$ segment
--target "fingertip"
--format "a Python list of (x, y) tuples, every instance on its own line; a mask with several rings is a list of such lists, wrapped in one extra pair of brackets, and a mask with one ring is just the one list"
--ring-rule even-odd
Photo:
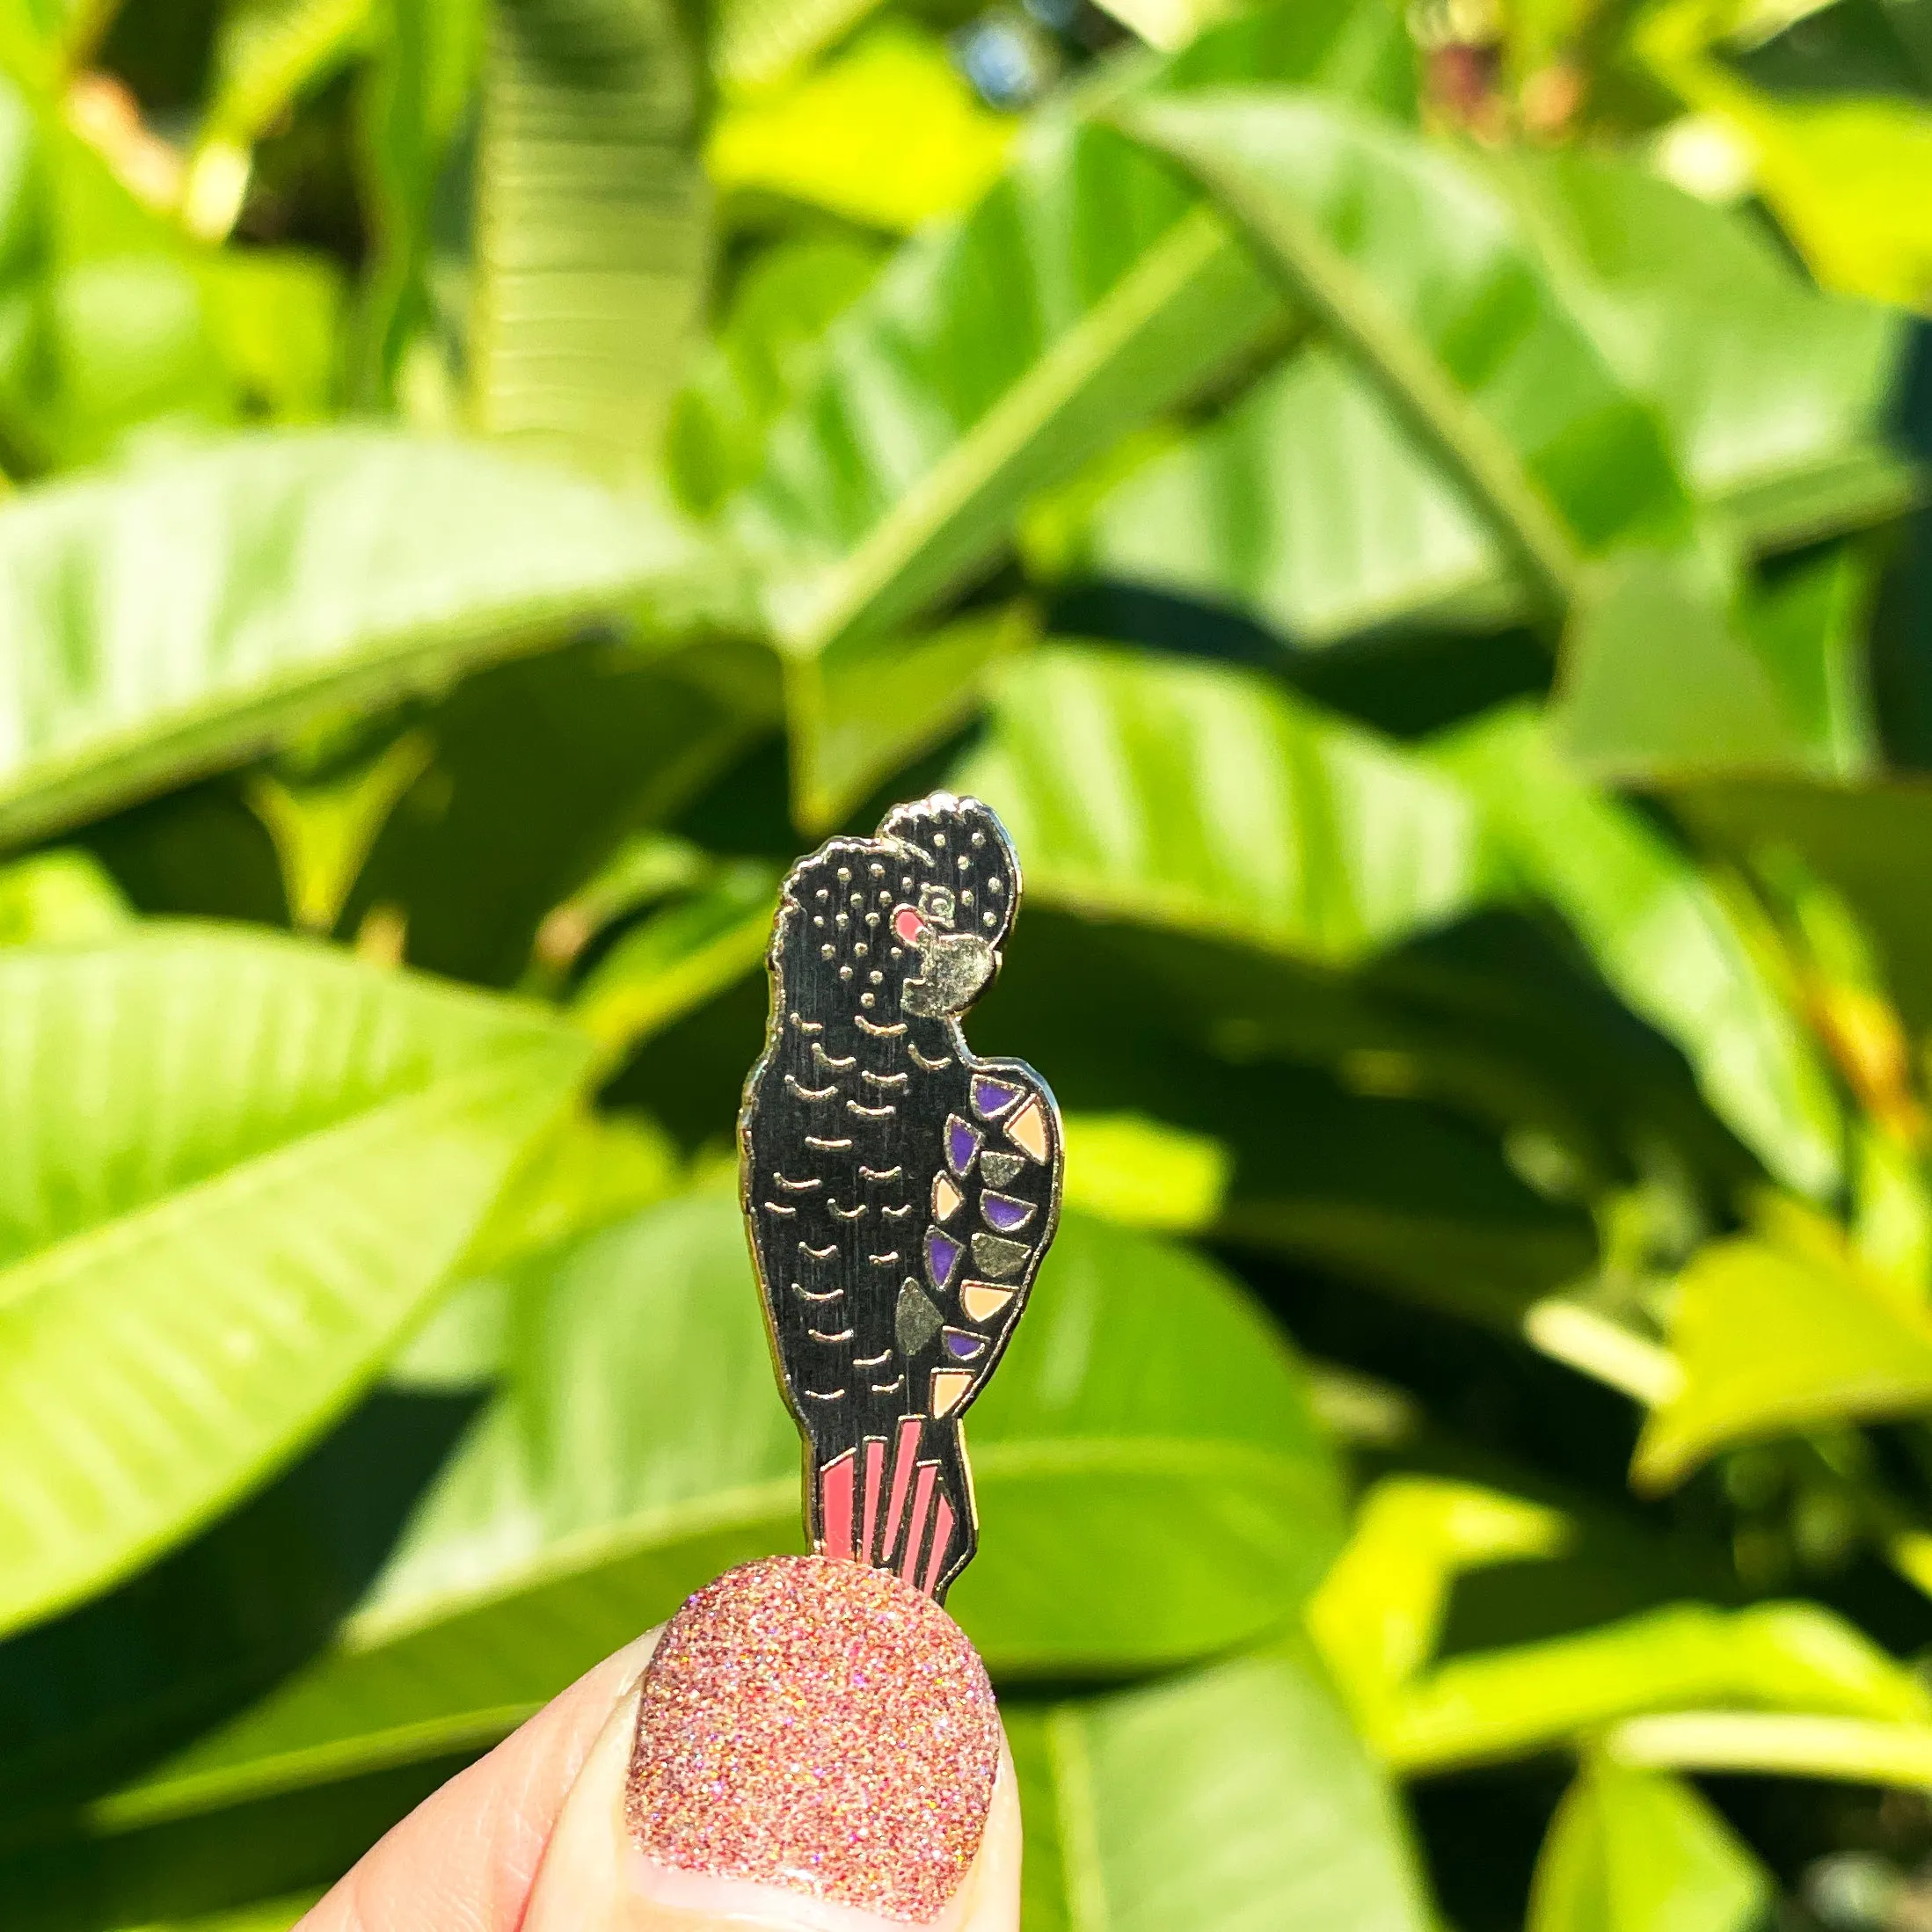
[(1015, 1931), (1018, 1921), (1021, 1828), (1014, 1772), (982, 1670), (966, 1638), (931, 1600), (857, 1564), (792, 1558), (746, 1566), (696, 1595), (668, 1628), (650, 1670), (609, 1719), (563, 1809), (533, 1891), (525, 1932), (702, 1932), (728, 1927), (791, 1932)]

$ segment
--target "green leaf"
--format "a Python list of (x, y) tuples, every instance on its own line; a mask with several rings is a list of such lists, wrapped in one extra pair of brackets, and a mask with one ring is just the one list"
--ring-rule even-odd
[(1543, 1642), (1457, 1655), (1367, 1712), (1376, 1753), (1397, 1770), (1422, 1774), (1532, 1755), (1583, 1739), (1635, 1714), (1722, 1702), (1923, 1724), (1932, 1706), (1922, 1684), (1852, 1626), (1813, 1604), (1767, 1604), (1726, 1615), (1701, 1605), (1674, 1606)]
[(76, 848), (39, 853), (0, 868), (0, 945), (68, 944), (97, 942), (119, 933), (132, 919), (134, 911), (112, 878), (91, 855)]
[(986, 111), (938, 39), (895, 21), (876, 29), (843, 54), (785, 88), (725, 106), (710, 131), (704, 154), (706, 171), (718, 190), (769, 193), (827, 209), (856, 222), (893, 232), (908, 232), (931, 218), (960, 213), (980, 197), (1002, 171), (1017, 128), (1014, 120)]
[(587, 1058), (579, 1040), (532, 1012), (415, 983), (290, 944), (187, 929), (90, 952), (20, 951), (0, 955), (0, 996), (21, 1032), (10, 1060), (15, 1096), (7, 1111), (9, 1196), (0, 1226), (0, 1464), (11, 1471), (0, 1533), (0, 1627), (32, 1621), (116, 1579), (210, 1517), (340, 1411), (457, 1258), (522, 1144), (568, 1094)]
[[(797, 1544), (799, 1502), (797, 1433), (778, 1397), (736, 1199), (720, 1189), (673, 1202), (572, 1243), (515, 1276), (506, 1386), (443, 1475), (375, 1592), (327, 1654), (252, 1711), (95, 1810), (98, 1828), (118, 1831), (488, 1741), (729, 1563)], [(1276, 1331), (1223, 1274), (1185, 1252), (1070, 1214), (996, 1384), (974, 1413), (972, 1445), (986, 1549), (949, 1601), (996, 1672), (1061, 1673), (1177, 1663), (1254, 1636), (1287, 1615), (1327, 1564), (1338, 1535), (1335, 1475), (1296, 1370)]]
[(333, 397), (339, 351), (339, 326), (343, 306), (340, 273), (329, 258), (291, 248), (213, 252), (196, 265), (208, 325), (217, 354), (245, 408), (275, 422), (303, 422), (322, 418)]
[(1010, 1705), (1003, 1711), (1018, 1774), (1027, 1841), (1024, 1918), (1030, 1932), (1220, 1932), (1222, 1928), (1289, 1924), (1310, 1932), (1419, 1932), (1433, 1921), (1396, 1798), (1369, 1763), (1307, 1646), (1298, 1644), (1154, 1687), (1040, 1709)]
[(1231, 1175), (1229, 1151), (1220, 1141), (1132, 1112), (1068, 1112), (1062, 1121), (1066, 1163), (1064, 1199), (1068, 1206), (1124, 1225), (1173, 1233), (1199, 1234), (1212, 1228), (1223, 1210)]
[[(1550, 284), (1628, 389), (1657, 412), (1688, 485), (1717, 521), (1752, 551), (1780, 550), (1895, 514), (1914, 493), (1910, 472), (1878, 442), (1900, 350), (1898, 321), (1880, 310), (1823, 296), (1745, 217), (1683, 195), (1638, 166), (1593, 155), (1535, 157), (1519, 149), (1483, 162)], [(1080, 562), (1110, 579), (1177, 591), (1241, 609), (1304, 647), (1397, 623), (1481, 627), (1518, 619), (1529, 609), (1522, 585), (1487, 528), (1368, 379), (1326, 344), (1316, 344), (1265, 377), (1226, 412), (1112, 486), (1093, 512)]]
[(1231, 90), (1142, 104), (1123, 113), (1125, 126), (1182, 162), (1237, 217), (1294, 295), (1353, 357), (1423, 446), (1459, 482), (1523, 573), (1537, 604), (1553, 616), (1566, 613), (1578, 595), (1583, 556), (1643, 531), (1659, 539), (1680, 532), (1688, 514), (1685, 492), (1655, 419), (1622, 385), (1542, 273), (1505, 202), (1476, 171), (1403, 130), (1313, 94)]
[(696, 70), (674, 0), (507, 0), (494, 10), (478, 162), (475, 281), (469, 347), (474, 419), (479, 428), (562, 454), (613, 481), (642, 481), (653, 472), (667, 412), (704, 297), (710, 252), (706, 196), (696, 155)]
[(1772, 1880), (1749, 1849), (1692, 1788), (1675, 1778), (1633, 1769), (1603, 1758), (1592, 1758), (1561, 1801), (1540, 1855), (1532, 1889), (1528, 1932), (1745, 1932), (1759, 1922), (1772, 1897)]
[(972, 609), (934, 630), (908, 637), (846, 632), (815, 657), (788, 660), (784, 673), (794, 821), (808, 832), (829, 831), (904, 763), (953, 733), (978, 708), (998, 667), (1034, 643), (1039, 618), (1029, 602), (1016, 603)]
[(667, 478), (679, 500), (695, 514), (710, 515), (732, 492), (753, 481), (762, 463), (766, 434), (791, 396), (806, 388), (819, 368), (826, 328), (871, 282), (881, 257), (876, 246), (846, 239), (803, 239), (778, 244), (755, 257), (735, 288), (724, 324), (700, 355), (673, 404), (667, 440)]
[(0, 699), (0, 837), (15, 842), (251, 754), (323, 708), (364, 706), (449, 677), (465, 666), (550, 639), (575, 623), (692, 584), (697, 554), (676, 531), (582, 482), (470, 448), (361, 429), (248, 437), (119, 473), (39, 490), (0, 508), (0, 632), (15, 641)]
[(1773, 589), (1738, 600), (1727, 574), (1705, 555), (1632, 550), (1615, 559), (1593, 586), (1566, 638), (1564, 681), (1557, 714), (1564, 749), (1578, 766), (1629, 780), (1672, 769), (1794, 768), (1850, 776), (1873, 762), (1877, 746), (1861, 673), (1865, 572), (1842, 550), (1799, 569)]
[(1721, 1446), (1841, 1418), (1906, 1414), (1932, 1404), (1932, 1325), (1915, 1287), (1874, 1271), (1850, 1248), (1837, 1224), (1791, 1202), (1768, 1215), (1760, 1235), (1711, 1243), (1700, 1250), (1678, 1279), (1669, 1336), (1682, 1382), (1647, 1419), (1632, 1465), (1632, 1480), (1650, 1490), (1671, 1488)]
[(1629, 1007), (1675, 1042), (1691, 1063), (1708, 1103), (1775, 1175), (1805, 1192), (1821, 1194), (1836, 1184), (1842, 1159), (1838, 1105), (1810, 1038), (1757, 959), (1734, 912), (1693, 864), (1635, 813), (1593, 788), (1559, 762), (1537, 717), (1509, 709), (1455, 734), (1440, 747), (1444, 765), (1482, 802), (1492, 835), (1521, 883), (1564, 917), (1607, 981)]
[(1615, 1728), (1604, 1741), (1607, 1753), (1626, 1764), (1725, 1773), (1749, 1772), (1807, 1779), (1829, 1778), (1921, 1790), (1932, 1790), (1932, 1724), (1874, 1722), (1855, 1718), (1761, 1713), (1687, 1711), (1633, 1719)]
[(1480, 516), (1429, 459), (1390, 404), (1329, 343), (1315, 343), (1261, 379), (1226, 414), (1122, 479), (1100, 499), (1086, 532), (1081, 562), (1098, 576), (1199, 598), (1245, 612), (1302, 647), (1319, 647), (1378, 626), (1409, 621), (1470, 627), (1512, 619), (1527, 609), (1520, 587)]
[(370, 249), (354, 351), (354, 390), (366, 400), (388, 401), (411, 344), (428, 331), (434, 310), (428, 283), (434, 193), (467, 106), (481, 60), (485, 16), (483, 0), (387, 0), (387, 30), (368, 69), (358, 114), (358, 173), (368, 213)]
[(1311, 1636), (1353, 1709), (1374, 1715), (1399, 1688), (1414, 1679), (1434, 1653), (1447, 1611), (1450, 1587), (1458, 1573), (1481, 1566), (1557, 1555), (1568, 1542), (1569, 1526), (1554, 1510), (1473, 1485), (1434, 1477), (1383, 1477), (1362, 1501), (1352, 1537), (1310, 1602), (1307, 1619)]
[(1895, 514), (1916, 494), (1910, 471), (1883, 447), (1906, 339), (1900, 316), (1823, 294), (1746, 208), (1724, 208), (1679, 191), (1639, 164), (1578, 149), (1550, 156), (1518, 148), (1487, 163), (1535, 242), (1547, 274), (1623, 382), (1658, 412), (1688, 485), (1754, 549), (1783, 549)]
[(1477, 814), (1451, 781), (1374, 734), (1325, 715), (1254, 673), (1061, 645), (1018, 660), (999, 680), (989, 736), (957, 774), (955, 784), (995, 806), (1024, 857), (1029, 897), (1093, 918), (1122, 919), (1324, 964), (1342, 965), (1469, 908), (1489, 880)]
[(712, 51), (712, 67), (718, 80), (727, 91), (753, 91), (780, 80), (858, 25), (879, 6), (879, 0), (722, 0)]
[(597, 1041), (608, 1065), (752, 971), (769, 947), (776, 901), (778, 872), (761, 861), (741, 861), (722, 866), (699, 889), (625, 931), (587, 974), (569, 1003), (570, 1015)]
[[(820, 378), (774, 428), (763, 476), (730, 507), (730, 521), (768, 561), (769, 617), (788, 653), (809, 657), (847, 632), (890, 632), (995, 553), (1029, 497), (1072, 474), (1124, 433), (1187, 395), (1285, 324), (1281, 303), (1219, 220), (1158, 164), (1109, 128), (1052, 116), (1036, 123), (1014, 168), (961, 223), (915, 239), (831, 332)], [(1238, 22), (1225, 49), (1205, 43), (1182, 58), (1265, 60), (1283, 77), (1329, 83), (1397, 106), (1407, 84), (1401, 21), (1375, 0), (1323, 0), (1286, 33), (1270, 9), (1258, 28)]]

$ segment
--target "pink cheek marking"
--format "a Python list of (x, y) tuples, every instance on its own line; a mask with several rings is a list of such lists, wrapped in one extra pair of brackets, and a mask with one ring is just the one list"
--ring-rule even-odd
[(924, 923), (917, 911), (908, 907), (902, 907), (894, 913), (893, 922), (893, 930), (902, 942), (909, 945), (915, 944), (925, 932)]

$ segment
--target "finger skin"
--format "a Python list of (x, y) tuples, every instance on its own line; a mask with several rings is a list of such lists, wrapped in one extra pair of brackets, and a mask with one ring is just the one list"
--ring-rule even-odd
[[(522, 1932), (907, 1932), (906, 1923), (777, 1887), (671, 1870), (646, 1860), (631, 1838), (624, 1818), (624, 1784), (637, 1721), (638, 1692), (625, 1695), (596, 1741), (565, 1804), (538, 1873)], [(981, 1848), (963, 1885), (928, 1932), (1017, 1932), (1021, 1849), (1020, 1816), (1011, 1760), (1004, 1753)]]
[(510, 1932), (523, 1923), (536, 1873), (565, 1798), (614, 1708), (635, 1685), (660, 1634), (653, 1629), (593, 1668), (489, 1753), (442, 1786), (386, 1834), (300, 1921), (297, 1932)]

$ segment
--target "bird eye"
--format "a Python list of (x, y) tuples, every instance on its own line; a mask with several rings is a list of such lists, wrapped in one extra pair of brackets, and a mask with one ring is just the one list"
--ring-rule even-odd
[(948, 888), (930, 884), (922, 887), (919, 898), (919, 909), (923, 917), (934, 923), (950, 926), (954, 917), (956, 904), (954, 894)]

